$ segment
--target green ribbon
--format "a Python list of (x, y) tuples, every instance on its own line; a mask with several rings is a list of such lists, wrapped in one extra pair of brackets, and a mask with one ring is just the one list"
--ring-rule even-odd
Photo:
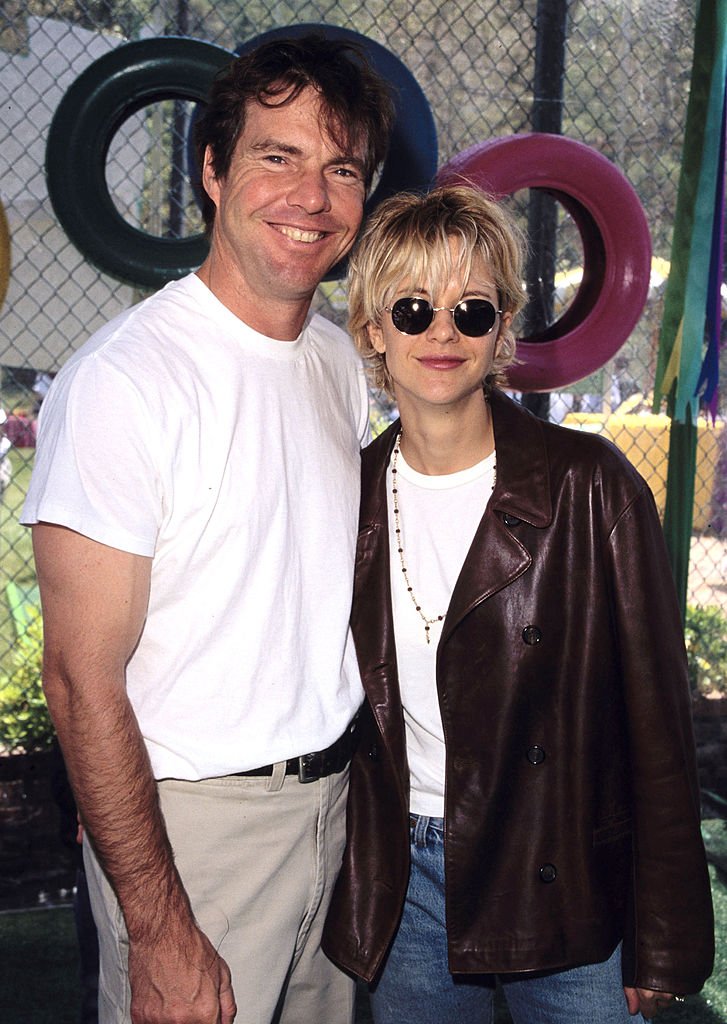
[(670, 274), (666, 286), (654, 392), (654, 411), (659, 411), (663, 395), (670, 395), (670, 415), (682, 423), (697, 419), (696, 391), (702, 365), (709, 276), (710, 243), (715, 215), (714, 202), (718, 172), (722, 173), (719, 157), (727, 64), (727, 4), (720, 0), (701, 0), (697, 15), (693, 62), (672, 246)]

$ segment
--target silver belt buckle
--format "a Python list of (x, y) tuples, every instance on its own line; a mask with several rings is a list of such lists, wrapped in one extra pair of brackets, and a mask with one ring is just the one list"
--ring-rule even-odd
[(312, 760), (312, 755), (299, 755), (298, 762), (298, 776), (299, 782), (304, 784), (318, 781), (320, 777), (315, 771), (311, 769), (310, 763)]

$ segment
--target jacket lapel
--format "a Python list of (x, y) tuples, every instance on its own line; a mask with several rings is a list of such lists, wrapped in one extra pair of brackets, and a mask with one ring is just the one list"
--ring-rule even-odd
[(530, 553), (507, 525), (508, 519), (523, 520), (542, 529), (552, 521), (552, 500), (548, 476), (546, 451), (539, 420), (495, 389), (490, 396), (495, 440), (497, 473), (495, 488), (477, 530), (454, 589), (443, 628), (441, 643), (447, 640), (461, 619), (478, 604), (512, 582), (528, 569), (532, 561)]
[(390, 566), (386, 477), (389, 461), (400, 427), (399, 420), (373, 442), (362, 456), (362, 495), (357, 550), (352, 625), (354, 639), (362, 638), (357, 648), (362, 677), (366, 694), (382, 734), (391, 738), (397, 763), (405, 764), (404, 735), (400, 712), (394, 718), (393, 709), (400, 707), (390, 582)]

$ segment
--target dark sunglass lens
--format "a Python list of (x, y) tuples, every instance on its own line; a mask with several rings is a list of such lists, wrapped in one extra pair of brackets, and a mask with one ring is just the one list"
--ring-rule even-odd
[(489, 301), (482, 299), (471, 299), (460, 302), (455, 309), (454, 318), (457, 329), (463, 334), (470, 337), (477, 337), (487, 335), (494, 325), (497, 313), (495, 308)]
[(396, 301), (391, 309), (393, 323), (396, 329), (405, 334), (418, 334), (426, 330), (431, 322), (433, 314), (431, 304), (426, 300), (413, 297), (407, 297)]

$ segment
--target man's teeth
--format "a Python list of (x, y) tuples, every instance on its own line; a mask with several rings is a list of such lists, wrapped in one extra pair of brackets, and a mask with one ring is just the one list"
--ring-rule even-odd
[(294, 240), (304, 242), (315, 242), (322, 238), (324, 233), (319, 231), (306, 231), (283, 225), (280, 229), (283, 234)]

